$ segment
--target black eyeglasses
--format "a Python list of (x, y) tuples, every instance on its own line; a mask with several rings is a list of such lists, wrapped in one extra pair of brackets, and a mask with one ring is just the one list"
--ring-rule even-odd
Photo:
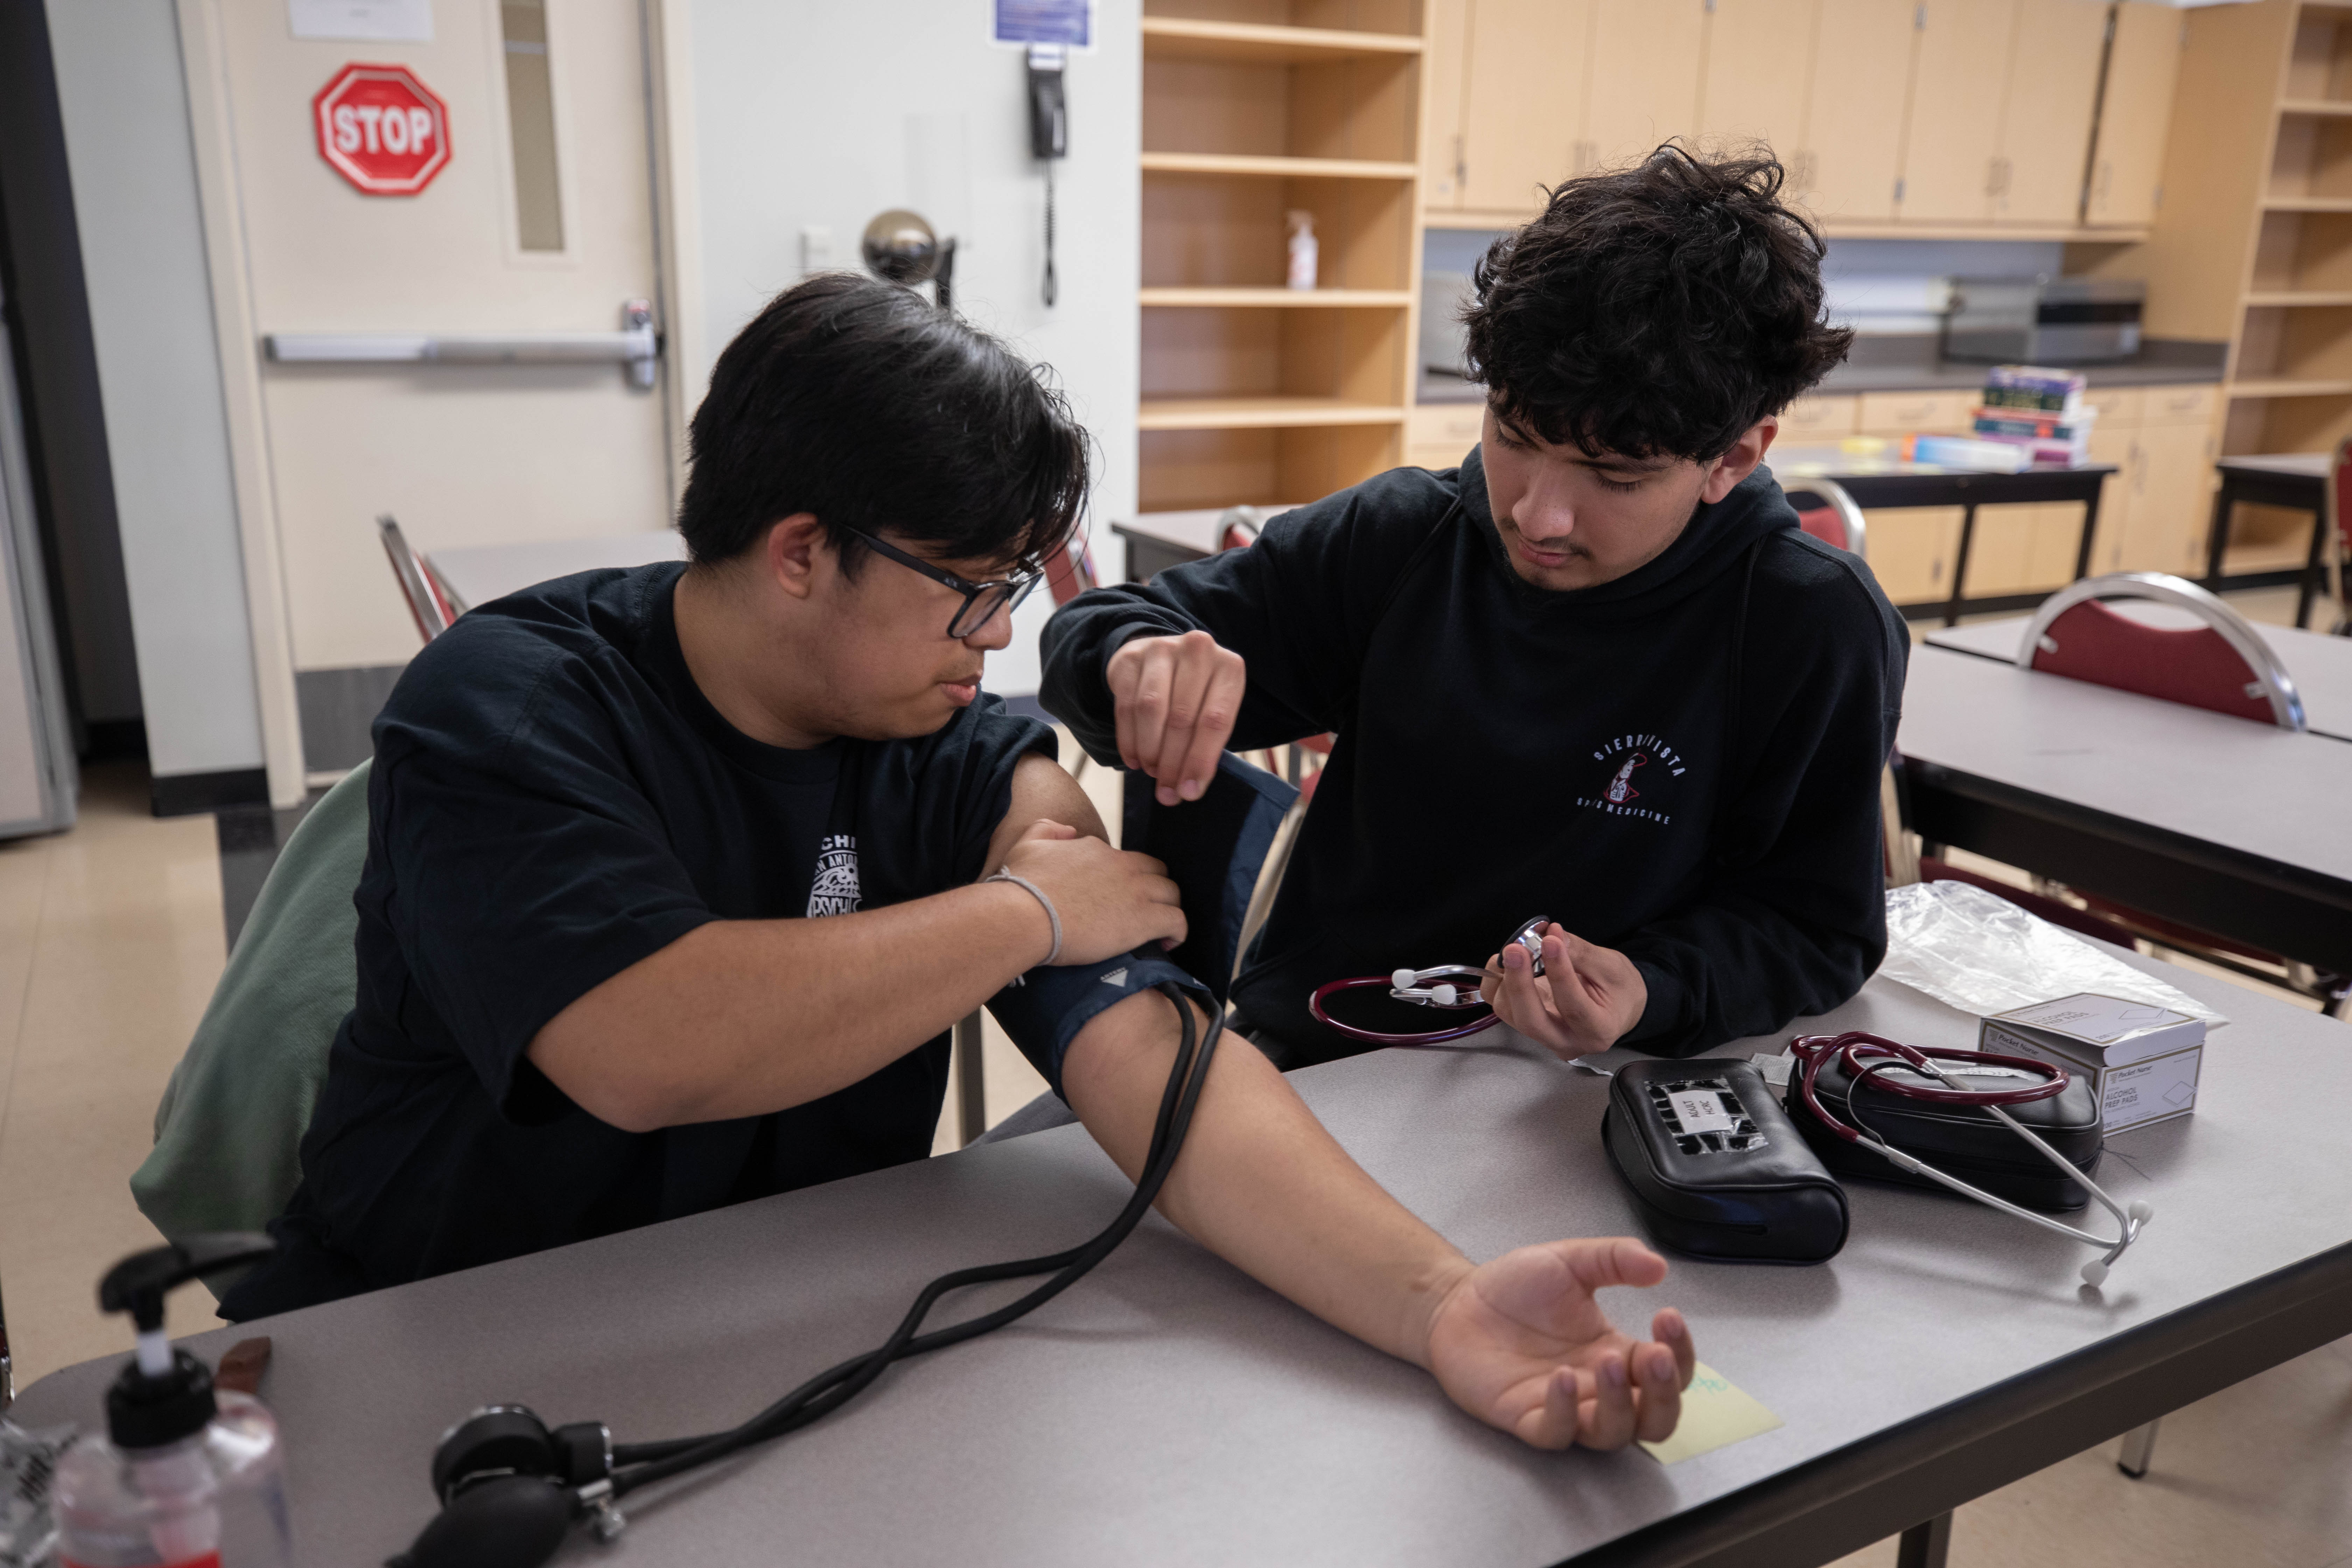
[(1010, 614), (1035, 587), (1045, 575), (1040, 571), (1024, 572), (1004, 580), (975, 584), (963, 579), (860, 530), (845, 530), (880, 554), (962, 595), (964, 601), (950, 622), (946, 636), (959, 640), (974, 635), (1000, 611)]

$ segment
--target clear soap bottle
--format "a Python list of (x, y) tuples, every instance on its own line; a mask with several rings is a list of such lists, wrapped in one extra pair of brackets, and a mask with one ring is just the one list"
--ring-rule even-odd
[(100, 1306), (133, 1316), (138, 1351), (107, 1392), (107, 1434), (83, 1436), (59, 1459), (51, 1491), (60, 1568), (289, 1568), (293, 1561), (284, 1498), (277, 1422), (261, 1402), (241, 1393), (215, 1393), (210, 1370), (189, 1352), (173, 1348), (163, 1330), (164, 1292), (205, 1272), (259, 1259), (272, 1249), (267, 1236), (203, 1235), (125, 1258), (100, 1282)]

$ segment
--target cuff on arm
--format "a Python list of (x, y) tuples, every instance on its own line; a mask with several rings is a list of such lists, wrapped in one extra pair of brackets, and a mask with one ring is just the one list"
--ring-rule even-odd
[(1044, 1076), (1057, 1097), (1063, 1097), (1062, 1066), (1070, 1044), (1094, 1016), (1139, 992), (1172, 982), (1213, 1016), (1222, 1009), (1207, 987), (1168, 959), (1156, 954), (1129, 953), (1091, 964), (1034, 968), (1014, 981), (988, 1003), (989, 1009), (1028, 1060)]

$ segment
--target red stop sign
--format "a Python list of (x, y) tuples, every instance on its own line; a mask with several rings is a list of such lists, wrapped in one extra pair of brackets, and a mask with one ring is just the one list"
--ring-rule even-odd
[(362, 193), (379, 195), (412, 195), (423, 190), (450, 160), (446, 105), (403, 66), (348, 64), (313, 98), (313, 115), (320, 155)]

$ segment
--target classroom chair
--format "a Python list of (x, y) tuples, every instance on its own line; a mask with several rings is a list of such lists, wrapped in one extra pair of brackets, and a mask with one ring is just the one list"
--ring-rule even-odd
[(1791, 479), (1784, 488), (1784, 493), (1797, 511), (1801, 527), (1806, 533), (1867, 561), (1865, 516), (1844, 488), (1826, 479)]
[[(2050, 597), (2030, 620), (2017, 656), (2020, 666), (2300, 731), (2305, 728), (2304, 709), (2291, 677), (2253, 627), (2226, 604), (2197, 584), (2166, 574), (2133, 573), (2083, 580)], [(2272, 984), (2281, 984), (2319, 1002), (2329, 1016), (2343, 1016), (2352, 979), (2082, 889), (2070, 889), (2091, 911), (2137, 937)], [(2186, 628), (2151, 626), (2107, 608), (2105, 600), (2145, 600), (2188, 610), (2204, 624)]]
[(422, 640), (428, 642), (453, 625), (457, 615), (450, 597), (425, 561), (406, 542), (403, 530), (393, 516), (384, 513), (376, 520), (380, 539)]
[[(2029, 621), (2017, 655), (2019, 666), (2300, 731), (2305, 728), (2302, 705), (2292, 678), (2252, 626), (2220, 598), (2195, 584), (2164, 574), (2124, 573), (2081, 580), (2049, 597)], [(2204, 624), (2189, 628), (2148, 626), (2106, 607), (2109, 600), (2142, 600), (2187, 610)]]
[[(277, 857), (185, 1054), (172, 1073), (155, 1115), (153, 1149), (130, 1180), (134, 1201), (167, 1238), (211, 1231), (257, 1231), (280, 1213), (299, 1180), (299, 1146), (325, 1077), (330, 1046), (356, 994), (354, 895), (367, 851), (369, 763), (363, 762), (314, 804)], [(233, 1281), (210, 1280), (217, 1292)]]

